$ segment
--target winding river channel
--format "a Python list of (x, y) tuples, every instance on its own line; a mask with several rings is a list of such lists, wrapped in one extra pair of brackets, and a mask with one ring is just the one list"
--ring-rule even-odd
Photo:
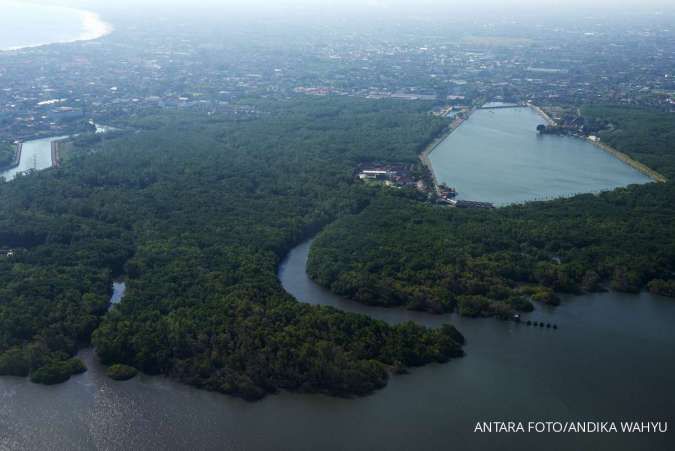
[(393, 323), (410, 320), (432, 327), (451, 321), (467, 336), (466, 357), (444, 364), (416, 368), (409, 375), (393, 376), (386, 388), (364, 398), (344, 399), (282, 392), (254, 403), (196, 389), (159, 377), (140, 376), (126, 383), (109, 380), (90, 349), (80, 353), (90, 370), (61, 385), (47, 387), (16, 378), (0, 377), (0, 449), (104, 449), (359, 450), (520, 449), (673, 450), (675, 433), (655, 434), (474, 434), (475, 421), (518, 420), (666, 420), (672, 423), (675, 406), (673, 345), (675, 341), (675, 301), (646, 294), (630, 295), (611, 293), (565, 298), (558, 309), (541, 308), (532, 313), (529, 318), (558, 323), (559, 330), (543, 329), (490, 319), (465, 319), (452, 315), (443, 316), (364, 306), (337, 297), (313, 283), (306, 274), (305, 267), (311, 240), (294, 248), (280, 266), (279, 275), (282, 286), (300, 301), (331, 306)]
[[(348, 399), (283, 392), (254, 403), (195, 389), (163, 378), (141, 375), (125, 383), (108, 380), (92, 349), (80, 352), (89, 370), (63, 384), (49, 387), (30, 383), (27, 379), (0, 377), (0, 450), (27, 449), (69, 450), (73, 449), (146, 450), (166, 449), (235, 450), (510, 450), (535, 449), (558, 450), (584, 449), (603, 450), (675, 450), (675, 383), (675, 301), (644, 293), (637, 295), (606, 293), (564, 298), (558, 308), (539, 307), (527, 318), (558, 324), (557, 330), (492, 319), (474, 319), (364, 306), (341, 298), (319, 287), (308, 278), (305, 270), (311, 239), (296, 246), (279, 266), (280, 285), (301, 302), (331, 306), (341, 310), (365, 315), (394, 324), (409, 320), (433, 328), (450, 321), (467, 337), (466, 357), (443, 364), (413, 369), (409, 375), (392, 376), (387, 387), (364, 398)], [(605, 433), (585, 434), (513, 433), (490, 434), (473, 432), (477, 421), (669, 421), (668, 433), (639, 434)], [(611, 164), (600, 150), (590, 148), (603, 162), (590, 171), (598, 175)], [(116, 281), (112, 303), (121, 301), (125, 288), (123, 281)], [(631, 173), (625, 173), (627, 178), (611, 182), (621, 184), (647, 181)], [(33, 148), (40, 155), (50, 148), (49, 141), (38, 141)], [(508, 193), (507, 203), (520, 196), (517, 189)], [(24, 151), (32, 152), (33, 144), (24, 143)], [(437, 157), (450, 149), (433, 152)]]

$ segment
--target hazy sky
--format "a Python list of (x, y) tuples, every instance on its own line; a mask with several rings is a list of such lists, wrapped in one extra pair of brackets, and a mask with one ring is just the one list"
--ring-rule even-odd
[(119, 25), (127, 19), (141, 24), (150, 17), (199, 19), (205, 22), (246, 26), (253, 23), (340, 24), (359, 24), (363, 27), (369, 23), (396, 24), (438, 23), (447, 26), (475, 23), (501, 23), (512, 21), (519, 23), (537, 24), (552, 23), (572, 25), (582, 23), (576, 18), (590, 19), (611, 24), (616, 19), (632, 21), (638, 15), (651, 21), (651, 16), (657, 17), (660, 13), (659, 23), (668, 25), (671, 17), (675, 18), (675, 0), (22, 0), (78, 7), (98, 12), (114, 24)]
[(609, 13), (613, 11), (670, 9), (675, 9), (675, 1), (671, 0), (113, 0), (33, 0), (37, 3), (46, 3), (69, 4), (85, 7), (127, 10), (131, 11), (140, 7), (203, 9), (224, 10), (231, 9), (256, 11), (264, 14), (267, 11), (294, 10), (310, 10), (317, 11), (323, 9), (356, 13), (372, 13), (383, 11), (406, 13), (426, 10), (430, 12), (435, 10), (468, 12), (477, 10), (524, 11), (530, 10), (544, 13), (553, 10), (571, 12), (578, 10), (605, 10)]

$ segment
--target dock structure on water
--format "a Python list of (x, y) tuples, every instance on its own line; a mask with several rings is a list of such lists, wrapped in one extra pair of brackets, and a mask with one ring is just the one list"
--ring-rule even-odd
[(370, 162), (360, 164), (356, 169), (356, 177), (360, 180), (366, 182), (378, 182), (390, 187), (402, 188), (407, 187), (414, 188), (422, 191), (426, 190), (426, 185), (415, 169), (415, 165), (411, 163), (392, 163)]
[(438, 187), (438, 194), (441, 201), (448, 202), (453, 199), (457, 196), (457, 192), (455, 188), (449, 187), (445, 184), (440, 184)]

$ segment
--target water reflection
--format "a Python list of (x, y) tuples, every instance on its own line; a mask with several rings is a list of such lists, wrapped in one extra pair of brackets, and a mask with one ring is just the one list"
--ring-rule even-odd
[(582, 139), (566, 136), (540, 136), (536, 131), (537, 125), (543, 123), (543, 119), (529, 108), (505, 108), (477, 111), (435, 149), (429, 156), (439, 181), (457, 189), (460, 199), (486, 201), (500, 205), (607, 190), (626, 185), (648, 183), (651, 179), (612, 156)]
[(18, 166), (0, 173), (0, 177), (4, 177), (8, 181), (13, 179), (19, 173), (24, 173), (31, 170), (42, 170), (52, 166), (52, 142), (66, 138), (65, 136), (61, 136), (27, 141), (22, 144), (20, 160)]
[(295, 248), (279, 269), (282, 285), (301, 301), (324, 304), (377, 317), (393, 323), (411, 319), (432, 326), (451, 321), (468, 337), (467, 356), (444, 364), (416, 368), (409, 375), (392, 377), (387, 387), (366, 398), (344, 399), (281, 392), (254, 403), (187, 387), (164, 378), (140, 375), (126, 383), (109, 380), (90, 349), (80, 353), (90, 370), (61, 385), (45, 387), (17, 378), (0, 378), (0, 449), (69, 449), (154, 450), (159, 449), (250, 450), (419, 450), (458, 449), (466, 450), (579, 449), (610, 450), (673, 450), (673, 434), (474, 434), (475, 421), (560, 419), (565, 420), (633, 419), (672, 420), (675, 404), (672, 377), (675, 367), (672, 351), (675, 340), (675, 301), (643, 294), (636, 296), (610, 293), (564, 298), (561, 308), (536, 310), (530, 318), (561, 324), (558, 332), (489, 319), (477, 320), (367, 307), (338, 298), (313, 284), (306, 276), (305, 267), (310, 241)]
[(113, 292), (110, 301), (112, 305), (120, 303), (124, 296), (126, 291), (126, 283), (121, 280), (119, 281), (113, 281)]

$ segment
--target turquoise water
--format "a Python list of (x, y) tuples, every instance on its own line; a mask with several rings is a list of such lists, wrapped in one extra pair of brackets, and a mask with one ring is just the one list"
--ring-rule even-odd
[(19, 48), (37, 46), (51, 43), (68, 42), (84, 39), (93, 39), (108, 33), (110, 29), (109, 25), (101, 21), (95, 14), (75, 9), (55, 6), (50, 6), (24, 2), (0, 0), (0, 50), (7, 50)]
[(582, 139), (566, 136), (538, 135), (535, 127), (545, 121), (530, 108), (505, 108), (507, 109), (478, 110), (431, 153), (430, 158), (438, 181), (457, 189), (459, 199), (486, 201), (499, 205), (573, 195), (578, 193), (597, 192), (627, 185), (649, 183), (650, 179), (609, 154)]

